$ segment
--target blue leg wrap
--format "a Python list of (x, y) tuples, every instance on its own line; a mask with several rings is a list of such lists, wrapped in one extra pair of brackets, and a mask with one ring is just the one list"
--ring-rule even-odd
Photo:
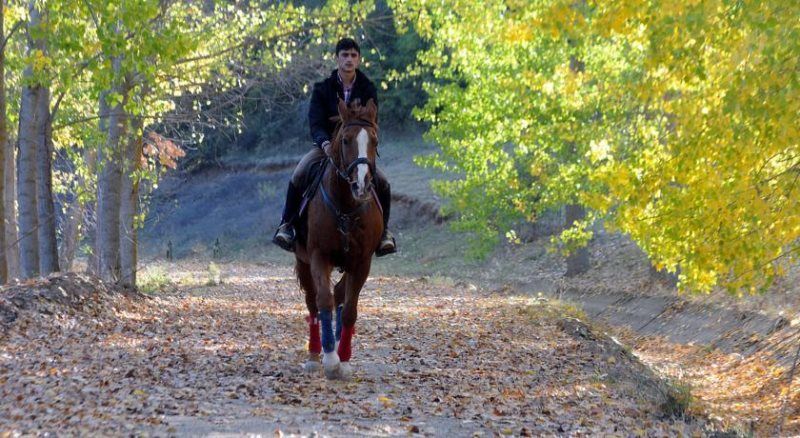
[(332, 323), (332, 312), (329, 310), (320, 310), (318, 315), (320, 321), (322, 340), (322, 345), (324, 353), (329, 353), (334, 351), (335, 345), (334, 335)]
[(337, 307), (336, 312), (336, 324), (335, 337), (338, 342), (341, 338), (342, 329), (343, 327), (342, 320), (343, 304)]

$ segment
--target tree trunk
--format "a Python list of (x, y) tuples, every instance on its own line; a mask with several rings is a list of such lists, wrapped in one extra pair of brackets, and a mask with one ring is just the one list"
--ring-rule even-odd
[[(567, 277), (573, 277), (584, 273), (590, 269), (590, 260), (588, 248), (584, 246), (573, 252), (566, 260), (567, 268), (565, 275)], [(586, 216), (585, 207), (575, 204), (565, 206), (565, 218), (566, 228), (570, 228), (578, 221), (583, 220)], [(575, 73), (585, 72), (585, 63), (574, 56), (570, 56), (570, 70)], [(576, 149), (576, 145), (572, 143), (572, 158), (576, 159), (579, 155)]]
[[(99, 276), (99, 243), (97, 230), (98, 199), (96, 195), (91, 204), (91, 211), (89, 214), (87, 222), (87, 236), (92, 245), (91, 251), (88, 256), (87, 267), (87, 272)], [(89, 169), (95, 168), (99, 159), (103, 156), (102, 150), (105, 146), (106, 141), (105, 138), (108, 133), (108, 119), (110, 110), (106, 99), (109, 92), (104, 91), (100, 95), (98, 109), (99, 107), (99, 118), (98, 127), (103, 139), (95, 149), (92, 155), (92, 164), (87, 163)], [(98, 174), (95, 190), (99, 194), (99, 185), (100, 175)]]
[[(81, 175), (77, 182), (76, 191), (74, 200), (70, 203), (68, 212), (65, 221), (61, 247), (59, 255), (59, 261), (61, 269), (68, 272), (72, 269), (74, 261), (81, 238), (81, 234), (85, 229), (84, 225), (86, 210), (86, 204), (83, 200), (83, 194), (89, 187), (91, 182)], [(97, 147), (85, 147), (83, 154), (84, 160), (83, 165), (88, 169), (94, 169), (97, 163)], [(90, 255), (88, 264), (89, 268), (93, 265), (92, 261), (97, 259)], [(96, 270), (89, 269), (90, 272), (96, 272)]]
[[(83, 203), (78, 200), (77, 197), (70, 204), (65, 219), (61, 245), (59, 251), (59, 265), (62, 270), (67, 272), (72, 270), (80, 236), (83, 221), (84, 207)], [(78, 184), (82, 184), (84, 182), (82, 178)]]
[(5, 197), (5, 251), (8, 275), (9, 279), (20, 278), (20, 265), (18, 237), (17, 206), (16, 161), (16, 153), (15, 142), (8, 137), (2, 146), (5, 150), (5, 172), (2, 190)]
[[(5, 103), (4, 73), (5, 49), (3, 48), (0, 52), (0, 182), (5, 182), (5, 145), (7, 141), (7, 133)], [(9, 280), (6, 253), (6, 232), (5, 195), (4, 190), (0, 190), (0, 284), (6, 283)], [(5, 37), (4, 30), (4, 0), (0, 0), (0, 37)]]
[[(39, 135), (37, 109), (38, 96), (41, 91), (40, 87), (25, 86), (22, 90), (19, 119), (19, 141), (18, 186), (20, 250), (20, 276), (25, 279), (36, 277), (39, 272), (37, 195), (36, 184), (37, 175), (36, 156)], [(33, 75), (31, 68), (25, 68), (24, 77), (29, 78)]]
[[(22, 278), (32, 278), (39, 275), (39, 262), (37, 194), (37, 152), (40, 148), (37, 144), (43, 140), (42, 127), (43, 118), (40, 112), (40, 96), (42, 92), (42, 87), (36, 84), (32, 85), (34, 78), (33, 67), (29, 66), (23, 71), (23, 83), (28, 84), (22, 88), (20, 103), (18, 138), (19, 144), (18, 184), (20, 250), (20, 274)], [(28, 24), (29, 34), (34, 34), (31, 30), (36, 29), (40, 23), (40, 14), (36, 6), (35, 0), (29, 0), (29, 9), (30, 19)], [(43, 41), (39, 39), (29, 39), (28, 53), (43, 49)]]
[(122, 180), (122, 198), (120, 212), (120, 249), (121, 271), (121, 284), (128, 287), (135, 288), (138, 259), (138, 244), (135, 218), (139, 209), (139, 182), (133, 173), (141, 167), (143, 144), (142, 131), (143, 121), (140, 117), (131, 122), (131, 131), (125, 153)]
[[(567, 277), (573, 277), (589, 271), (590, 263), (588, 248), (585, 246), (576, 250), (566, 259), (567, 269), (565, 275)], [(567, 228), (571, 227), (574, 223), (585, 218), (585, 210), (583, 206), (574, 204), (565, 206), (565, 220)]]
[(50, 93), (48, 88), (43, 87), (39, 95), (39, 114), (41, 118), (40, 127), (40, 140), (37, 145), (37, 207), (39, 227), (38, 232), (40, 263), (40, 275), (46, 275), (59, 270), (56, 231), (55, 209), (52, 188), (52, 156), (53, 152), (52, 133), (52, 126), (50, 114)]
[(126, 125), (126, 116), (124, 112), (124, 106), (128, 91), (123, 87), (119, 87), (118, 93), (123, 97), (123, 102), (115, 103), (109, 112), (107, 141), (105, 147), (101, 149), (99, 157), (102, 169), (98, 183), (97, 234), (97, 242), (99, 269), (100, 278), (109, 282), (116, 282), (120, 280), (120, 215), (122, 172), (122, 149), (121, 144), (125, 135)]

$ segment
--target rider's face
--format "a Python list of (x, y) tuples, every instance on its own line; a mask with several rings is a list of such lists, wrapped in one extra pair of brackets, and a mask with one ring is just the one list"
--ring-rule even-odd
[(358, 69), (361, 60), (360, 55), (355, 49), (348, 49), (339, 51), (336, 57), (338, 68), (341, 72), (348, 72), (346, 73), (354, 72), (357, 67)]

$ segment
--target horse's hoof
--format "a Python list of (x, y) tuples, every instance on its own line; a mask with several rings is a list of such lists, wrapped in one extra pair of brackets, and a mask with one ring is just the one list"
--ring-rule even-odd
[(322, 363), (324, 370), (326, 378), (333, 380), (338, 378), (341, 363), (337, 353), (334, 351), (330, 353), (324, 353)]
[(304, 371), (308, 373), (318, 373), (322, 366), (321, 365), (318, 361), (309, 360), (308, 359), (303, 366)]
[(340, 362), (339, 373), (339, 379), (344, 380), (346, 381), (351, 379), (353, 374), (353, 370), (351, 365), (347, 362), (342, 362), (341, 364)]
[(325, 375), (327, 379), (331, 380), (335, 380), (340, 378), (340, 371), (341, 369), (339, 364), (335, 365), (337, 366), (325, 367), (324, 369)]

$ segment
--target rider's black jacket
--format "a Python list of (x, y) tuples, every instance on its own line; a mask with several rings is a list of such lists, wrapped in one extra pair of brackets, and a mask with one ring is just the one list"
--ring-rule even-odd
[[(316, 146), (320, 147), (326, 141), (330, 141), (336, 124), (329, 119), (338, 115), (338, 99), (344, 100), (343, 86), (335, 69), (328, 78), (314, 84), (308, 115), (311, 135)], [(366, 105), (369, 99), (373, 99), (374, 103), (378, 104), (376, 88), (366, 75), (357, 69), (355, 82), (350, 97), (350, 103), (359, 98), (362, 105)]]

